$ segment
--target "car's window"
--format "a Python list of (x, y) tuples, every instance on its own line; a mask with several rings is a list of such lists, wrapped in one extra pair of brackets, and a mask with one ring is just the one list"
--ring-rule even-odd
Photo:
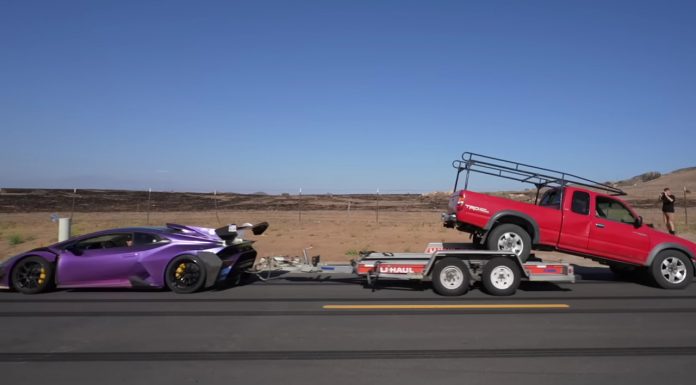
[(160, 240), (162, 239), (155, 235), (146, 233), (141, 233), (138, 232), (134, 233), (134, 244), (137, 245), (147, 245), (159, 242), (162, 241)]
[(121, 247), (129, 247), (132, 239), (132, 234), (128, 233), (119, 233), (117, 234), (111, 234), (103, 235), (86, 239), (79, 242), (73, 246), (77, 249), (83, 251), (88, 250), (107, 249)]
[(630, 224), (634, 224), (635, 219), (629, 209), (619, 201), (609, 198), (600, 196), (596, 198), (596, 216), (610, 220)]
[(590, 197), (589, 193), (581, 191), (574, 191), (572, 199), (572, 205), (571, 210), (576, 213), (584, 215), (589, 215)]
[(561, 189), (553, 189), (546, 192), (542, 197), (538, 206), (560, 209), (561, 197)]

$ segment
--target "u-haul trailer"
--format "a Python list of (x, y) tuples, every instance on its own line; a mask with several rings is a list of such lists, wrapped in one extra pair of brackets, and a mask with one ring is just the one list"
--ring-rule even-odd
[(469, 243), (429, 243), (424, 253), (386, 253), (372, 252), (361, 257), (355, 264), (355, 271), (358, 275), (367, 279), (367, 283), (374, 288), (379, 279), (398, 280), (431, 281), (433, 288), (439, 295), (454, 296), (465, 294), (475, 282), (480, 282), (485, 291), (493, 295), (502, 296), (515, 294), (521, 280), (551, 282), (574, 282), (575, 278), (572, 266), (567, 263), (521, 262), (513, 252), (479, 250)]

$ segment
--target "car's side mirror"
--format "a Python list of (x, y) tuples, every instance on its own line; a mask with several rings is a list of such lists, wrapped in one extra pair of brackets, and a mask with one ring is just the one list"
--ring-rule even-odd
[(641, 227), (643, 223), (643, 219), (642, 216), (637, 216), (639, 217), (635, 219), (634, 226), (635, 228), (639, 228)]
[(65, 250), (66, 250), (77, 256), (81, 255), (82, 254), (82, 250), (75, 245), (74, 244), (66, 247)]

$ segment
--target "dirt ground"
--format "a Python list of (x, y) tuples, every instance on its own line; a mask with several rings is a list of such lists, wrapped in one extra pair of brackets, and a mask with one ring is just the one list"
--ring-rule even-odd
[[(302, 249), (310, 247), (309, 255), (321, 255), (321, 261), (344, 262), (356, 258), (360, 250), (370, 250), (390, 252), (422, 252), (428, 242), (468, 242), (468, 234), (441, 227), (440, 211), (406, 212), (379, 212), (379, 219), (375, 211), (317, 211), (299, 213), (290, 211), (251, 210), (247, 211), (222, 211), (216, 216), (215, 211), (193, 212), (159, 212), (150, 214), (149, 225), (172, 223), (216, 227), (230, 223), (236, 223), (268, 221), (271, 225), (266, 233), (257, 237), (248, 237), (259, 241), (255, 244), (260, 256), (291, 256), (302, 255)], [(33, 248), (57, 242), (57, 223), (52, 222), (48, 212), (38, 213), (5, 213), (0, 215), (0, 260)], [(74, 213), (72, 232), (73, 236), (109, 228), (148, 225), (147, 214), (134, 212)], [(590, 260), (559, 253), (536, 253), (546, 260), (560, 260), (586, 266), (597, 266)], [(654, 223), (657, 229), (664, 231), (660, 211), (656, 209), (639, 209), (639, 214), (643, 215), (646, 223)], [(677, 213), (679, 235), (692, 241), (696, 241), (696, 225), (688, 229), (684, 226), (684, 214)], [(696, 214), (691, 221), (696, 221)]]

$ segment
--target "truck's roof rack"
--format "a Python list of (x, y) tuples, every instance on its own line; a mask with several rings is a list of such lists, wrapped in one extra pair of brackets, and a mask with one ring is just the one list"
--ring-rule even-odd
[(455, 160), (452, 164), (454, 168), (458, 170), (454, 188), (456, 192), (460, 174), (466, 170), (465, 189), (468, 189), (469, 172), (475, 172), (531, 184), (535, 185), (538, 190), (544, 187), (559, 187), (567, 185), (575, 185), (602, 191), (614, 195), (627, 195), (624, 191), (616, 187), (564, 172), (530, 165), (469, 152), (465, 152), (461, 155), (462, 160)]

